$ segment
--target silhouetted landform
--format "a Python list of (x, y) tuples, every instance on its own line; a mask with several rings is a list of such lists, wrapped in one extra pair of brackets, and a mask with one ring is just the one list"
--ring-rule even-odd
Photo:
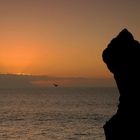
[(108, 68), (114, 75), (115, 80), (120, 93), (118, 109), (115, 115), (108, 121), (106, 123), (104, 126), (105, 136), (106, 134), (106, 140), (139, 140), (140, 138), (140, 132), (139, 134), (140, 126), (140, 74), (140, 44), (138, 41), (134, 40), (133, 35), (126, 29), (125, 29), (120, 32), (118, 36), (112, 40), (108, 46), (103, 52), (103, 59), (105, 63), (106, 63)]
[[(114, 80), (113, 82), (112, 78), (94, 78), (76, 77), (55, 77), (44, 75), (38, 75), (14, 74), (0, 74), (0, 90), (4, 89), (28, 89), (37, 88), (42, 89), (52, 87), (50, 88), (59, 87), (92, 87), (107, 88), (114, 87), (116, 86)], [(53, 85), (53, 84), (57, 84), (58, 86)]]

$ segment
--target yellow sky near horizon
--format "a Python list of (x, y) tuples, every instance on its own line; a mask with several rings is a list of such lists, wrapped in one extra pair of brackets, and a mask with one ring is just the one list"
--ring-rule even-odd
[(140, 22), (140, 2), (136, 0), (132, 1), (128, 0), (122, 0), (114, 1), (110, 0), (106, 1), (102, 0), (70, 0), (72, 1), (64, 0), (0, 0), (0, 16), (1, 20), (0, 25), (0, 73), (22, 73), (53, 76), (66, 77), (110, 77), (110, 74), (102, 60), (102, 52), (109, 42), (114, 37), (124, 28), (128, 28), (134, 35), (137, 40), (140, 40), (140, 32), (139, 28)]

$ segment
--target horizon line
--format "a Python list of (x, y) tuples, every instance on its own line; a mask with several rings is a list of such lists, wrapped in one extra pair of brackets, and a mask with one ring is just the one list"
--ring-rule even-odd
[(92, 77), (86, 76), (50, 76), (52, 75), (48, 76), (50, 75), (40, 74), (36, 74), (22, 73), (0, 73), (0, 77), (2, 75), (7, 76), (5, 75), (9, 76), (7, 75), (11, 76), (9, 75), (14, 76), (28, 76), (41, 77), (56, 78), (65, 78), (63, 79), (68, 78), (69, 78), (78, 79), (76, 78), (81, 79), (112, 79), (112, 77), (100, 76), (99, 77), (95, 76), (90, 76)]

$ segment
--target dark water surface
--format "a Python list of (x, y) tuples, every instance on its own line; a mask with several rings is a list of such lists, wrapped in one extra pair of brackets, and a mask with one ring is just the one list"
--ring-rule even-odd
[(57, 87), (59, 88), (37, 89), (24, 89), (0, 90), (0, 140), (104, 140), (104, 133), (102, 127), (106, 120), (107, 120), (116, 112), (118, 101), (118, 91), (113, 88), (63, 88)]

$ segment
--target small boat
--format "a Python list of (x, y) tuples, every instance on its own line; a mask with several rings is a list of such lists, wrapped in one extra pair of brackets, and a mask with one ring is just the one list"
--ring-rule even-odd
[(58, 87), (58, 84), (54, 84), (53, 83), (54, 87)]

